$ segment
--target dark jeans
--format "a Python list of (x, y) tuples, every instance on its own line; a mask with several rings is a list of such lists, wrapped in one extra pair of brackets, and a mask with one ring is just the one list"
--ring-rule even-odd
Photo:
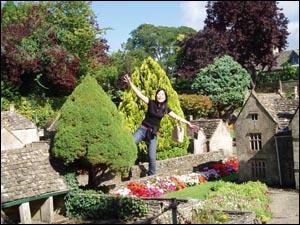
[[(156, 172), (156, 155), (157, 141), (157, 137), (158, 136), (154, 135), (150, 142), (147, 146), (148, 150), (148, 154), (149, 168), (148, 175), (154, 175)], [(141, 143), (140, 142), (145, 140), (147, 133), (147, 129), (141, 126), (139, 126), (137, 130), (133, 133), (135, 144)]]

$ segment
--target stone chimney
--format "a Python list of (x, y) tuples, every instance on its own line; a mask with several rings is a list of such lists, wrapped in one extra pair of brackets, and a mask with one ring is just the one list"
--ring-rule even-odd
[(273, 48), (273, 55), (275, 55), (279, 53), (279, 49), (277, 48)]
[(9, 110), (10, 112), (14, 112), (15, 110), (14, 104), (13, 103), (9, 105)]
[(298, 87), (296, 85), (294, 88), (294, 97), (295, 99), (299, 99), (298, 91)]

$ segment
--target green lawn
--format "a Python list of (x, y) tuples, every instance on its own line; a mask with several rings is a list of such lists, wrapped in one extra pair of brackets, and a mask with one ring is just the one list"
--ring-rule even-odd
[[(190, 198), (202, 200), (205, 200), (205, 198), (207, 194), (210, 190), (214, 183), (214, 181), (207, 181), (209, 182), (199, 184), (195, 186), (189, 187), (186, 188), (175, 192), (171, 192), (165, 195), (161, 196), (163, 198)], [(236, 181), (238, 177), (238, 175), (239, 174), (235, 173), (222, 178), (219, 180), (234, 182), (232, 181)]]

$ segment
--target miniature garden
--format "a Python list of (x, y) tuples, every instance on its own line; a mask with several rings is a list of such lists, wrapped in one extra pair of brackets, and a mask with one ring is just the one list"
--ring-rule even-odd
[(82, 190), (78, 189), (70, 193), (66, 198), (67, 216), (75, 218), (99, 220), (113, 218), (117, 218), (123, 221), (132, 221), (147, 217), (148, 211), (143, 199), (148, 198), (191, 198), (201, 200), (201, 207), (197, 209), (198, 214), (192, 221), (186, 220), (180, 220), (179, 223), (214, 223), (225, 223), (229, 216), (225, 212), (226, 210), (247, 211), (254, 211), (257, 219), (263, 223), (267, 223), (271, 218), (271, 213), (269, 205), (271, 201), (268, 195), (268, 189), (265, 184), (258, 182), (250, 182), (239, 184), (233, 182), (237, 179), (238, 167), (237, 157), (231, 159), (223, 162), (214, 163), (206, 167), (199, 171), (184, 175), (175, 175), (162, 177), (154, 176), (142, 182), (134, 181), (128, 182), (126, 187), (116, 189), (107, 194), (101, 191), (91, 190)]

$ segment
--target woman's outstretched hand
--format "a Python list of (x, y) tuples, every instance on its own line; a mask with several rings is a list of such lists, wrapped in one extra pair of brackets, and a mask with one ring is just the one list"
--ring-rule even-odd
[(189, 123), (190, 124), (187, 124), (189, 128), (193, 129), (196, 133), (197, 132), (200, 130), (199, 126)]
[(127, 83), (128, 84), (130, 84), (131, 80), (131, 79), (128, 74), (125, 74), (123, 78), (123, 81)]

